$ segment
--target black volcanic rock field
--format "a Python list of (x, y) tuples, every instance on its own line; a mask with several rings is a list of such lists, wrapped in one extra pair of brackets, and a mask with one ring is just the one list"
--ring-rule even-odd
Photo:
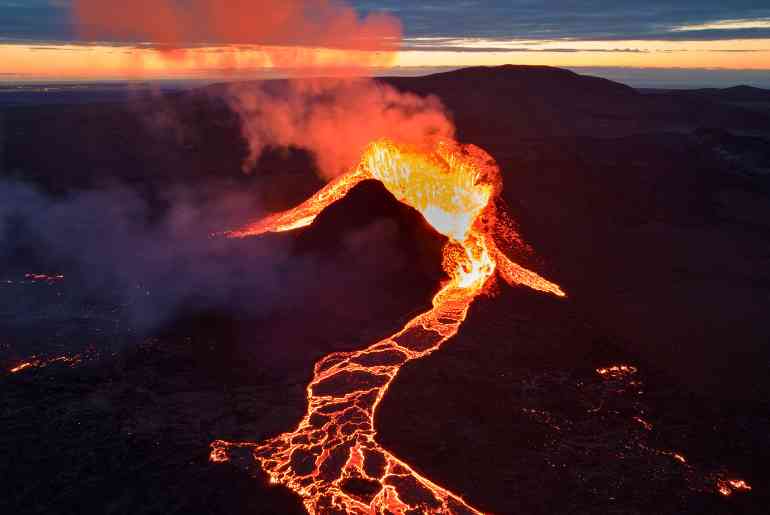
[[(516, 261), (559, 283), (570, 296), (562, 300), (503, 285), (474, 304), (460, 333), (430, 357), (405, 364), (375, 417), (381, 443), (420, 473), (484, 511), (495, 513), (765, 513), (768, 506), (770, 439), (770, 92), (742, 87), (727, 90), (645, 91), (551, 67), (468, 68), (426, 77), (381, 79), (402, 90), (439, 96), (453, 116), (460, 140), (484, 147), (502, 167), (506, 208), (532, 251), (514, 249)], [(379, 183), (364, 182), (303, 230), (256, 239), (222, 241), (207, 214), (217, 212), (229, 224), (295, 205), (321, 187), (312, 157), (299, 149), (269, 149), (248, 175), (240, 169), (248, 151), (237, 116), (222, 98), (222, 85), (197, 90), (90, 103), (0, 106), (0, 194), (28, 209), (23, 216), (0, 205), (0, 426), (0, 512), (9, 513), (189, 514), (303, 514), (302, 504), (286, 489), (270, 486), (248, 460), (209, 464), (209, 445), (214, 439), (260, 441), (293, 428), (305, 412), (305, 388), (316, 360), (331, 352), (359, 349), (387, 335), (428, 306), (441, 278), (441, 240), (415, 211), (398, 203)], [(36, 212), (50, 208), (81, 223), (65, 253), (56, 250), (58, 228), (38, 231)], [(716, 490), (719, 479), (745, 479), (754, 490), (723, 497)], [(9, 372), (31, 357), (78, 356), (78, 360)], [(111, 193), (84, 211), (71, 202), (85, 191)], [(110, 207), (128, 191), (139, 209), (115, 216)], [(107, 273), (100, 258), (113, 252), (125, 270)], [(63, 273), (64, 280), (33, 280), (25, 273)], [(634, 371), (615, 375), (596, 370), (622, 364)], [(237, 191), (238, 210), (225, 193)], [(121, 222), (111, 238), (110, 221)]]

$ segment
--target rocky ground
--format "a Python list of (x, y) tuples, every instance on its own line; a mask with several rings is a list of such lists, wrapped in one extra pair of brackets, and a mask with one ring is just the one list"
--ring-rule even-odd
[[(570, 301), (543, 298), (526, 291), (506, 288), (494, 297), (483, 299), (471, 310), (465, 329), (433, 356), (408, 364), (388, 393), (376, 418), (382, 444), (424, 475), (455, 492), (480, 509), (494, 513), (763, 513), (769, 486), (763, 466), (770, 451), (766, 439), (770, 423), (767, 412), (746, 412), (739, 406), (710, 406), (681, 388), (674, 379), (646, 367), (591, 325)], [(3, 504), (16, 513), (303, 513), (298, 500), (281, 488), (268, 486), (260, 470), (244, 464), (209, 464), (209, 444), (218, 437), (234, 441), (258, 441), (291, 428), (305, 412), (305, 384), (312, 361), (280, 373), (267, 369), (227, 338), (217, 337), (216, 321), (211, 320), (206, 329), (151, 339), (113, 356), (92, 359), (73, 366), (60, 362), (2, 377)], [(755, 490), (726, 496), (719, 493), (720, 480), (745, 479)]]

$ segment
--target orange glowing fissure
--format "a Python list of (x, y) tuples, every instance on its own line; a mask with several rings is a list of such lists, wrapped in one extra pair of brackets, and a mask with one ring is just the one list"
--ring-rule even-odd
[(409, 321), (400, 331), (357, 352), (332, 353), (315, 364), (313, 377), (307, 388), (308, 410), (294, 432), (282, 434), (262, 444), (217, 441), (212, 444), (211, 461), (227, 461), (232, 448), (248, 448), (274, 484), (282, 484), (299, 494), (308, 513), (380, 514), (439, 513), (453, 514), (480, 513), (461, 498), (428, 480), (377, 443), (374, 419), (376, 408), (403, 364), (430, 354), (458, 332), (472, 302), (489, 288), (497, 272), (508, 284), (525, 286), (561, 297), (565, 295), (559, 286), (509, 260), (497, 246), (494, 236), (507, 229), (498, 224), (493, 199), (501, 192), (502, 180), (496, 163), (483, 149), (444, 140), (428, 152), (379, 140), (369, 145), (356, 169), (331, 182), (299, 207), (271, 216), (227, 234), (232, 237), (245, 237), (309, 226), (323, 209), (345, 196), (356, 185), (366, 179), (377, 179), (400, 201), (418, 210), (434, 229), (449, 239), (443, 250), (443, 267), (449, 277), (432, 300), (432, 308)]

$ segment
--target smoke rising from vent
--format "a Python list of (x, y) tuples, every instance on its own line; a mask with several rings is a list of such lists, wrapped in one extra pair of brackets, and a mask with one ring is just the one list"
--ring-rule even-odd
[[(366, 145), (374, 139), (387, 138), (399, 143), (431, 147), (437, 138), (451, 138), (455, 130), (439, 99), (432, 97), (424, 98), (363, 78), (373, 67), (390, 65), (401, 40), (401, 25), (398, 19), (386, 13), (372, 13), (362, 17), (343, 0), (272, 0), (223, 2), (216, 0), (139, 0), (117, 10), (99, 0), (76, 0), (74, 6), (75, 19), (81, 32), (91, 37), (101, 36), (148, 43), (160, 49), (165, 59), (188, 59), (198, 45), (228, 45), (252, 56), (255, 52), (265, 57), (257, 64), (264, 68), (280, 68), (294, 78), (332, 76), (337, 79), (308, 79), (288, 81), (279, 91), (254, 84), (233, 85), (228, 94), (231, 105), (242, 117), (244, 134), (251, 152), (243, 168), (249, 172), (264, 148), (293, 146), (308, 149), (314, 154), (324, 178), (329, 179), (346, 172), (355, 165)], [(221, 63), (225, 68), (238, 63)]]
[(249, 144), (250, 154), (243, 167), (246, 171), (250, 170), (265, 147), (301, 147), (313, 152), (323, 177), (327, 180), (347, 172), (357, 164), (367, 144), (376, 139), (386, 138), (406, 144), (431, 148), (438, 138), (452, 138), (455, 128), (437, 97), (423, 97), (398, 91), (393, 87), (367, 79), (321, 80), (292, 80), (280, 91), (270, 91), (267, 87), (251, 84), (233, 85), (229, 91), (230, 104), (242, 119), (244, 137)]
[[(68, 291), (80, 290), (83, 296), (122, 304), (138, 330), (151, 330), (188, 307), (242, 309), (250, 316), (297, 303), (316, 289), (331, 297), (334, 290), (319, 277), (335, 277), (339, 284), (359, 284), (359, 276), (340, 281), (339, 257), (296, 256), (276, 242), (257, 241), (237, 244), (226, 239), (209, 237), (262, 214), (252, 195), (218, 181), (213, 167), (210, 180), (164, 191), (162, 214), (134, 189), (117, 186), (53, 197), (21, 182), (0, 181), (0, 264), (19, 260), (12, 255), (21, 249), (30, 254), (40, 270), (15, 270), (65, 273)], [(95, 0), (74, 0), (74, 12), (81, 31), (148, 43), (158, 48), (164, 59), (176, 59), (188, 52), (190, 42), (239, 45), (259, 45), (267, 49), (271, 67), (279, 63), (301, 71), (289, 81), (235, 84), (224, 87), (226, 103), (240, 116), (242, 132), (250, 150), (242, 168), (250, 172), (266, 148), (297, 147), (312, 152), (323, 179), (330, 179), (356, 166), (367, 143), (382, 137), (413, 146), (432, 146), (438, 138), (452, 138), (455, 128), (438, 98), (413, 95), (358, 75), (364, 67), (383, 62), (400, 39), (400, 23), (388, 15), (359, 16), (346, 3), (335, 1), (216, 2), (212, 0), (191, 0), (185, 4), (171, 0), (131, 2), (119, 10)], [(375, 267), (361, 250), (362, 246), (346, 241), (342, 243), (343, 261), (374, 269), (367, 277), (387, 277), (388, 267), (405, 265), (392, 250), (400, 247), (376, 219), (371, 227), (355, 237), (383, 261)], [(183, 134), (186, 128), (170, 107), (148, 122), (162, 131)], [(306, 74), (322, 74), (329, 64), (344, 72), (333, 79), (305, 78)], [(96, 184), (110, 181), (111, 170), (105, 169)], [(243, 150), (235, 132), (233, 151)], [(151, 105), (165, 105), (160, 94)]]

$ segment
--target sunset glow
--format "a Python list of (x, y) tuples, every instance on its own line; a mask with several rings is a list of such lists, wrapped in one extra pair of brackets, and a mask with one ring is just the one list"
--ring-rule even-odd
[(368, 63), (366, 67), (357, 67), (362, 75), (375, 68), (379, 73), (390, 68), (407, 68), (513, 64), (531, 64), (561, 66), (613, 66), (655, 68), (711, 68), (757, 70), (770, 69), (770, 39), (706, 41), (549, 41), (497, 41), (466, 38), (450, 40), (407, 40), (402, 50), (396, 53), (341, 50), (300, 47), (269, 47), (249, 45), (208, 46), (165, 51), (139, 46), (97, 44), (93, 45), (70, 44), (64, 45), (0, 44), (1, 80), (49, 79), (66, 80), (101, 80), (183, 78), (226, 78), (278, 72), (297, 62), (310, 63), (305, 73), (328, 75), (362, 61)]

